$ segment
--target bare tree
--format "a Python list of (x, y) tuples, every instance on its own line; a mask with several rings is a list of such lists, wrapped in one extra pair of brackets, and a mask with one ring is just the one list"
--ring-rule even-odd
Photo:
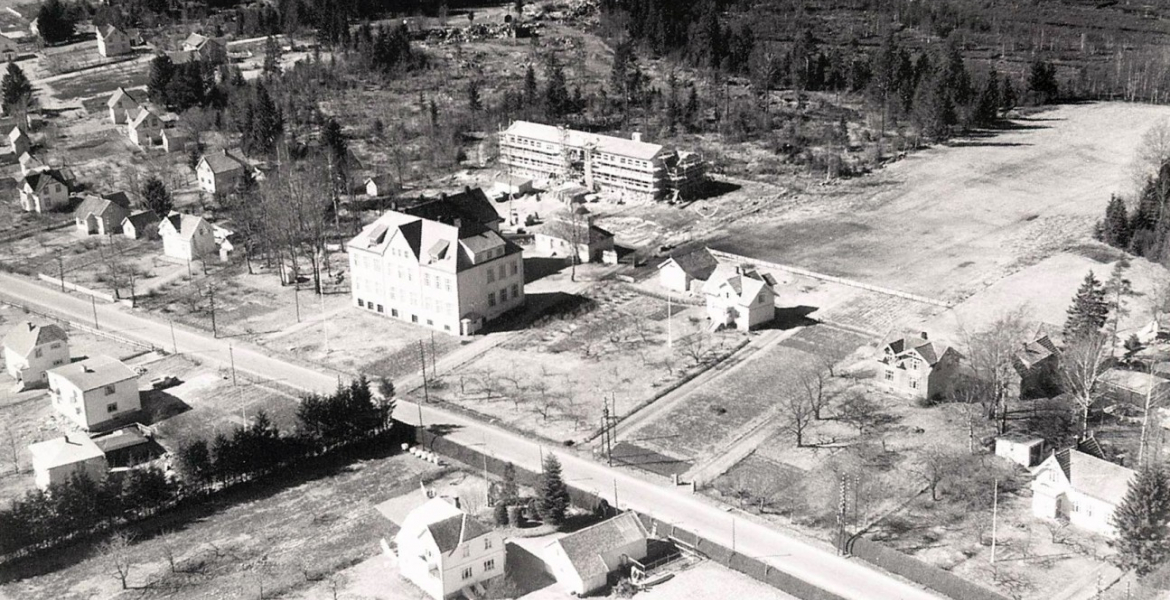
[(485, 394), (486, 399), (490, 400), (495, 396), (499, 396), (503, 395), (500, 375), (499, 377), (494, 371), (486, 370), (476, 374), (475, 376), (481, 390)]
[(1151, 126), (1143, 135), (1140, 145), (1136, 151), (1131, 173), (1139, 195), (1147, 180), (1151, 175), (1156, 174), (1170, 157), (1170, 119), (1162, 119)]
[(130, 589), (128, 585), (128, 578), (134, 563), (131, 549), (132, 541), (132, 536), (124, 531), (120, 530), (111, 535), (99, 548), (99, 553), (107, 567), (112, 571), (111, 575), (119, 580), (123, 590)]
[(782, 418), (782, 425), (784, 430), (794, 435), (797, 448), (804, 446), (804, 436), (815, 417), (815, 410), (810, 400), (810, 396), (802, 391), (794, 390), (783, 390), (778, 396)]
[(838, 412), (841, 420), (857, 428), (859, 438), (863, 437), (883, 421), (882, 406), (867, 397), (864, 393), (855, 390), (849, 393), (841, 403)]
[(164, 530), (159, 533), (159, 538), (161, 542), (161, 550), (166, 561), (167, 561), (171, 575), (178, 572), (177, 565), (177, 557), (173, 542), (170, 536), (173, 532), (169, 530)]
[(503, 382), (512, 384), (513, 390), (510, 396), (516, 410), (519, 410), (520, 403), (525, 400), (525, 390), (518, 374), (509, 374), (499, 375), (499, 379)]
[(827, 373), (821, 370), (819, 365), (810, 364), (797, 368), (796, 375), (798, 388), (797, 392), (805, 395), (816, 420), (823, 420), (822, 411), (829, 405), (829, 397), (826, 393), (825, 389), (827, 378)]
[(709, 349), (709, 341), (706, 334), (700, 331), (685, 338), (682, 348), (683, 353), (692, 360), (695, 366), (699, 365), (706, 359)]
[(556, 406), (556, 396), (551, 393), (551, 387), (546, 377), (541, 376), (537, 378), (529, 387), (535, 394), (536, 406), (537, 412), (541, 415), (542, 421), (547, 421), (552, 411)]
[(850, 356), (857, 348), (856, 344), (852, 344), (846, 339), (835, 337), (831, 337), (828, 341), (823, 344), (819, 345), (815, 354), (820, 364), (828, 373), (829, 377), (836, 377), (838, 372), (837, 367), (840, 363)]
[(990, 409), (988, 415), (996, 420), (997, 433), (1006, 431), (1007, 407), (1010, 397), (1018, 392), (1019, 375), (1015, 367), (1015, 358), (1025, 342), (1027, 327), (1024, 310), (1018, 309), (1002, 315), (984, 329), (965, 336), (968, 354), (968, 362), (973, 372), (974, 378), (980, 385), (968, 387), (968, 392), (980, 392), (986, 395), (985, 401)]
[(1105, 335), (1094, 333), (1082, 336), (1065, 349), (1060, 359), (1060, 374), (1063, 387), (1082, 409), (1082, 433), (1087, 432), (1087, 422), (1090, 409), (1100, 396), (1099, 383), (1107, 368), (1108, 352), (1108, 341)]
[(910, 468), (924, 483), (930, 492), (932, 501), (938, 501), (938, 488), (950, 473), (954, 467), (955, 462), (952, 454), (937, 444), (932, 444), (923, 449), (918, 464)]

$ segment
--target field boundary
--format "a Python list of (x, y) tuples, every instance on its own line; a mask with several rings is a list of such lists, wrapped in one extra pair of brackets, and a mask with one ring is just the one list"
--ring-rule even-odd
[(945, 308), (953, 308), (953, 303), (893, 289), (861, 282), (840, 277), (819, 273), (798, 267), (771, 262), (714, 249), (709, 249), (710, 253), (717, 258), (740, 264), (748, 263), (784, 271), (812, 278), (909, 300), (917, 302)]

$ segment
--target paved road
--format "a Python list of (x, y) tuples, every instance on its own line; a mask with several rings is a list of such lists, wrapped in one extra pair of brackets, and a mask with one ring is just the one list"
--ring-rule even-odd
[[(685, 489), (642, 480), (634, 473), (609, 467), (568, 453), (556, 452), (563, 465), (565, 477), (573, 485), (599, 492), (618, 506), (632, 508), (688, 529), (724, 546), (734, 545), (739, 553), (758, 558), (806, 581), (847, 598), (859, 600), (935, 600), (937, 596), (883, 574), (859, 562), (838, 557), (827, 545), (806, 543), (769, 526), (730, 514), (704, 497), (691, 495)], [(305, 390), (328, 391), (337, 386), (336, 374), (297, 365), (266, 355), (262, 349), (249, 344), (209, 337), (202, 333), (175, 326), (173, 339), (179, 350), (225, 366), (229, 361), (229, 342), (233, 347), (235, 367), (265, 378), (274, 379)], [(417, 423), (420, 415), (427, 425), (443, 423), (454, 427), (450, 438), (468, 445), (482, 445), (493, 455), (531, 469), (537, 469), (542, 455), (553, 451), (528, 439), (481, 422), (429, 407), (400, 401), (395, 417), (409, 423)], [(94, 307), (90, 302), (16, 277), (0, 274), (0, 296), (42, 308), (81, 323), (92, 324)], [(119, 306), (96, 305), (98, 327), (167, 348), (172, 345), (170, 324), (129, 312)]]

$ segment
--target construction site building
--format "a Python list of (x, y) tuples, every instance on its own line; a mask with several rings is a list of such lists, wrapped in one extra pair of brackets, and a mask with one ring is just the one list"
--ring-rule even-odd
[(626, 200), (660, 200), (693, 197), (705, 179), (705, 166), (699, 155), (666, 149), (660, 145), (642, 141), (640, 134), (635, 133), (630, 139), (584, 132), (525, 121), (515, 121), (499, 135), (500, 160), (508, 169), (510, 175), (528, 177), (550, 183), (582, 183), (586, 188)]

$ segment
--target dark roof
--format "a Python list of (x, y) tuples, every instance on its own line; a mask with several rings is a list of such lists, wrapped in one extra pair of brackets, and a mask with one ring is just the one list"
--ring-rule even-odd
[(560, 218), (554, 218), (543, 224), (540, 229), (539, 233), (570, 242), (574, 240), (574, 226), (577, 230), (576, 238), (580, 244), (594, 245), (613, 238), (614, 234), (600, 227), (587, 222), (586, 219), (579, 219), (576, 224)]
[(224, 150), (225, 151), (214, 153), (210, 153), (203, 156), (203, 160), (207, 163), (211, 171), (216, 174), (219, 174), (246, 168), (247, 164), (244, 160)]
[(92, 437), (93, 442), (106, 454), (119, 450), (147, 443), (150, 442), (136, 427), (128, 427), (99, 436)]
[(137, 231), (142, 231), (159, 222), (161, 220), (153, 210), (144, 210), (125, 217), (135, 229)]
[(473, 518), (464, 514), (449, 517), (440, 521), (426, 525), (441, 552), (445, 553), (450, 552), (463, 543), (486, 534), (490, 531)]
[(25, 181), (34, 192), (39, 192), (44, 185), (52, 181), (65, 185), (66, 183), (60, 173), (60, 172), (54, 169), (32, 172), (25, 177)]
[(702, 281), (706, 281), (718, 266), (718, 262), (706, 247), (688, 253), (671, 256), (670, 259), (690, 277)]
[(4, 346), (22, 357), (28, 355), (35, 347), (56, 341), (68, 341), (68, 336), (62, 328), (54, 324), (40, 325), (29, 322), (22, 322), (13, 327), (5, 337), (3, 342)]
[(1023, 348), (1015, 354), (1013, 363), (1018, 371), (1023, 372), (1028, 370), (1039, 363), (1056, 356), (1057, 352), (1055, 345), (1046, 334), (1029, 343), (1024, 344)]
[(434, 199), (426, 199), (414, 205), (401, 209), (404, 213), (425, 219), (449, 224), (453, 224), (457, 218), (464, 223), (474, 223), (486, 225), (497, 223), (503, 220), (499, 215), (482, 189), (478, 188), (466, 188), (463, 192), (453, 195), (444, 195)]
[(592, 576), (608, 573), (610, 568), (601, 556), (605, 552), (648, 538), (645, 527), (634, 513), (627, 512), (613, 518), (580, 530), (562, 538), (552, 543), (560, 545), (572, 566), (584, 580)]

